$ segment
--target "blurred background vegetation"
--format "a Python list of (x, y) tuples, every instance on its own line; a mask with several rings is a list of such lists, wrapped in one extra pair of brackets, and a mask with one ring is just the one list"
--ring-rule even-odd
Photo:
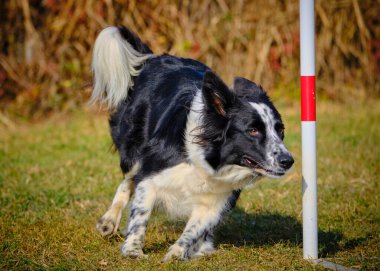
[[(88, 98), (91, 90), (91, 51), (97, 34), (106, 26), (123, 24), (134, 30), (146, 41), (156, 54), (167, 53), (198, 59), (217, 71), (229, 85), (235, 75), (244, 76), (261, 84), (272, 93), (295, 99), (299, 97), (299, 24), (298, 1), (270, 0), (245, 1), (219, 0), (182, 1), (166, 0), (141, 1), (131, 0), (43, 0), (9, 0), (0, 2), (0, 99), (1, 113), (38, 118), (50, 112), (72, 110), (84, 104)], [(334, 0), (328, 1), (316, 0), (316, 13), (317, 85), (319, 97), (344, 102), (352, 102), (358, 99), (376, 98), (380, 96), (380, 0)]]

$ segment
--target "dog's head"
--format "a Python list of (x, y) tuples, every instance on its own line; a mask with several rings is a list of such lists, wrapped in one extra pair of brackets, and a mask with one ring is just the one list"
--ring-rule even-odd
[(204, 144), (205, 158), (208, 163), (216, 170), (228, 165), (237, 165), (249, 168), (257, 174), (272, 177), (276, 177), (284, 175), (291, 167), (294, 161), (292, 156), (283, 143), (284, 135), (284, 125), (280, 115), (263, 89), (247, 79), (236, 77), (233, 86), (230, 90), (217, 75), (211, 72), (207, 72), (204, 77), (203, 85), (204, 109), (202, 133), (199, 137)]

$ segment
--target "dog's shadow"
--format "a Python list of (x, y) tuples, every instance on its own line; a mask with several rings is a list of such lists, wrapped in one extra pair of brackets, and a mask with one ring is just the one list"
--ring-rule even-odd
[[(240, 208), (235, 208), (225, 219), (223, 223), (218, 228), (216, 232), (216, 245), (230, 244), (237, 246), (245, 246), (258, 247), (280, 243), (289, 243), (297, 246), (302, 247), (302, 225), (293, 217), (285, 215), (273, 213), (265, 213), (253, 214), (247, 213)], [(327, 232), (319, 230), (318, 234), (319, 242), (319, 252), (321, 257), (334, 255), (340, 248), (339, 242), (343, 239), (343, 234), (335, 231), (329, 231)]]
[[(248, 213), (240, 208), (235, 208), (232, 212), (227, 215), (221, 224), (217, 228), (215, 234), (216, 247), (227, 245), (240, 246), (260, 247), (270, 245), (274, 245), (278, 243), (289, 243), (296, 246), (302, 247), (302, 225), (293, 217), (281, 214), (273, 213), (262, 213), (254, 214)], [(319, 230), (318, 234), (319, 242), (319, 253), (321, 257), (332, 256), (341, 249), (339, 243), (343, 238), (343, 234), (336, 231), (323, 231)], [(175, 232), (181, 233), (185, 225), (183, 221), (179, 222), (165, 221), (164, 225)], [(163, 243), (157, 243), (148, 249), (150, 251), (159, 251), (167, 246), (167, 242)], [(173, 242), (176, 240), (169, 240)]]
[[(269, 213), (267, 212), (254, 214), (245, 212), (242, 208), (235, 208), (232, 212), (227, 215), (221, 224), (217, 228), (215, 232), (215, 243), (216, 247), (232, 245), (237, 247), (241, 246), (256, 247), (261, 247), (273, 245), (280, 243), (288, 244), (294, 246), (302, 247), (302, 225), (298, 220), (291, 216), (275, 213)], [(319, 257), (333, 257), (338, 251), (346, 249), (351, 249), (375, 237), (369, 235), (363, 238), (347, 239), (340, 231), (328, 231), (318, 230), (318, 239)], [(181, 234), (185, 225), (185, 221), (177, 221), (163, 220), (159, 219), (158, 227), (164, 226), (174, 232)], [(168, 244), (172, 244), (175, 240), (170, 239), (163, 242), (154, 243), (150, 247), (145, 249), (148, 253), (153, 252), (158, 252), (167, 249)]]

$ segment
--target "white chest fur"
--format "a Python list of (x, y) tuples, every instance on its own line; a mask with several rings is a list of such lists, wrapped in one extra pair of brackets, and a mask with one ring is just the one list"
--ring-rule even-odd
[(252, 175), (252, 171), (243, 167), (235, 166), (229, 166), (222, 169), (212, 176), (208, 175), (203, 169), (196, 168), (193, 164), (182, 163), (174, 167), (165, 170), (151, 177), (149, 181), (154, 187), (157, 204), (163, 206), (170, 215), (176, 217), (186, 217), (190, 215), (194, 208), (203, 207), (211, 208), (219, 205), (227, 200), (233, 190), (243, 188), (252, 183), (257, 179)]

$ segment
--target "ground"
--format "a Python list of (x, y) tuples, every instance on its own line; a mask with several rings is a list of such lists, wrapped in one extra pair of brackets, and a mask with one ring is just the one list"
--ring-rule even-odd
[[(95, 230), (95, 222), (106, 210), (121, 179), (117, 154), (112, 151), (106, 115), (83, 110), (66, 115), (56, 114), (46, 120), (31, 124), (18, 121), (14, 126), (0, 127), (0, 270), (219, 270), (324, 270), (302, 260), (301, 163), (299, 106), (291, 103), (279, 104), (286, 126), (286, 143), (294, 155), (296, 162), (290, 174), (279, 180), (263, 180), (243, 193), (237, 207), (218, 229), (217, 240), (218, 253), (202, 259), (183, 262), (160, 263), (162, 258), (171, 244), (179, 237), (185, 223), (168, 220), (165, 215), (158, 213), (154, 215), (148, 227), (145, 250), (150, 258), (141, 260), (125, 259), (121, 255), (122, 234), (104, 239)], [(364, 270), (380, 270), (380, 191), (379, 187), (380, 165), (380, 100), (363, 104), (339, 105), (320, 101), (318, 109), (318, 191), (319, 225), (319, 256), (349, 267)]]

